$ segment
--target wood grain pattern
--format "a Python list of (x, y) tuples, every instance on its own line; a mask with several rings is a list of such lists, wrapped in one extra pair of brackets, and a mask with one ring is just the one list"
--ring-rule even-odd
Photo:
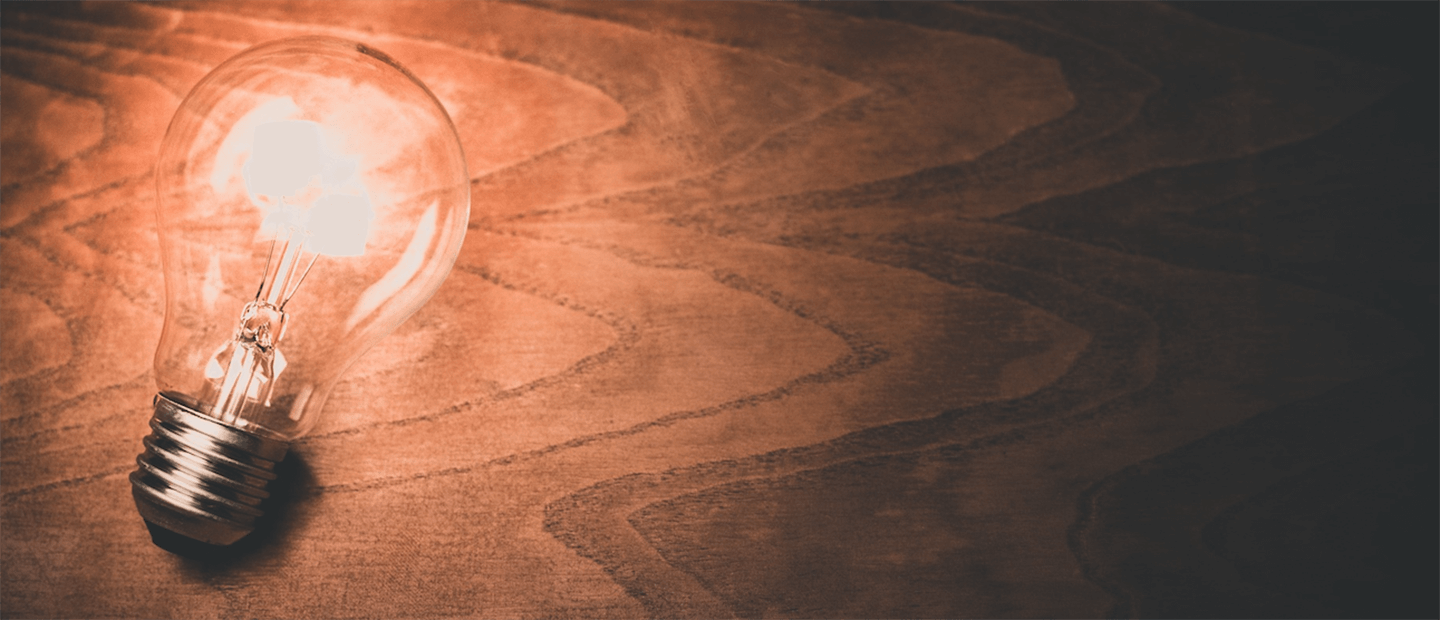
[[(1145, 4), (739, 4), (386, 2), (4, 5), (0, 61), (0, 267), (0, 611), (7, 617), (1079, 617), (1436, 616), (1436, 253), (1435, 4), (1224, 7)], [(149, 168), (174, 106), (207, 70), (254, 43), (312, 32), (357, 39), (389, 53), (428, 84), (455, 118), (471, 167), (474, 206), (468, 241), (450, 278), (429, 305), (352, 367), (317, 431), (297, 446), (283, 515), (228, 557), (180, 558), (152, 546), (126, 489), (154, 389), (149, 360), (164, 317)]]

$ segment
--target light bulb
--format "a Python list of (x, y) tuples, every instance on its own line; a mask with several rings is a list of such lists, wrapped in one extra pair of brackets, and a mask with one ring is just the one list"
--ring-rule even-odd
[(348, 365), (425, 303), (445, 279), (461, 247), (468, 221), (470, 194), (465, 159), (453, 125), (442, 105), (422, 83), (388, 56), (365, 45), (327, 37), (304, 37), (267, 43), (245, 50), (206, 75), (182, 101), (166, 132), (156, 166), (157, 215), (166, 291), (166, 319), (154, 361), (158, 392), (138, 468), (130, 477), (137, 508), (149, 526), (209, 544), (228, 545), (250, 533), (265, 510), (277, 466), (293, 441), (314, 427), (329, 394)]

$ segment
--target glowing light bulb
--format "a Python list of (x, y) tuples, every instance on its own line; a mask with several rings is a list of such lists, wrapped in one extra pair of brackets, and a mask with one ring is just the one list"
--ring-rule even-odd
[(150, 526), (209, 544), (229, 545), (249, 533), (265, 509), (276, 467), (292, 442), (314, 426), (327, 397), (346, 368), (428, 300), (447, 275), (462, 244), (468, 220), (470, 193), (465, 161), (455, 129), (443, 107), (418, 79), (384, 54), (361, 44), (325, 37), (305, 37), (262, 44), (231, 58), (202, 79), (182, 102), (167, 131), (156, 167), (158, 222), (166, 285), (166, 320), (154, 361), (158, 393), (145, 447), (130, 481), (138, 510)]

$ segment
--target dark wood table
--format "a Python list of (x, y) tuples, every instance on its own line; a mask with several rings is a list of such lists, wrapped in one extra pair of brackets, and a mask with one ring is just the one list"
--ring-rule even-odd
[[(200, 4), (5, 4), (3, 10), (3, 208), (0, 212), (0, 526), (4, 617), (1262, 617), (1437, 616), (1437, 4), (1290, 4), (553, 4), (260, 2)], [(216, 64), (258, 42), (311, 32), (357, 39), (389, 53), (427, 82), (457, 121), (474, 181), (470, 236), (450, 278), (430, 304), (352, 367), (315, 432), (297, 446), (282, 514), (229, 554), (183, 558), (154, 546), (130, 499), (129, 481), (155, 389), (150, 363), (164, 313), (150, 174), (161, 136), (181, 97)]]

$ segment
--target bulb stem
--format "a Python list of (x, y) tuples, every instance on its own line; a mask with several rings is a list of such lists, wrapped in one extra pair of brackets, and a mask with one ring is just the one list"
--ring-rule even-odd
[[(249, 389), (249, 385), (254, 376), (254, 356), (253, 351), (250, 347), (238, 346), (233, 351), (226, 375), (222, 384), (215, 404), (212, 410), (222, 422), (233, 423), (238, 416), (244, 400), (237, 402), (237, 394), (241, 400)], [(239, 392), (235, 389), (242, 376), (246, 379), (245, 389)]]

